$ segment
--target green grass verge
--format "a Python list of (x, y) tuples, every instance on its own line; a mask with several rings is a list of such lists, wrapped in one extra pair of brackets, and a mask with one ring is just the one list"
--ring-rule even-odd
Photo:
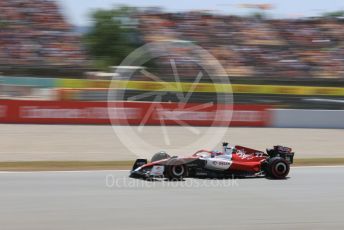
[[(32, 162), (0, 162), (0, 171), (48, 171), (81, 170), (108, 170), (131, 169), (134, 162), (132, 161), (34, 161)], [(344, 165), (344, 158), (311, 158), (309, 159), (295, 159), (293, 166), (320, 166), (322, 165), (326, 166), (333, 165)]]

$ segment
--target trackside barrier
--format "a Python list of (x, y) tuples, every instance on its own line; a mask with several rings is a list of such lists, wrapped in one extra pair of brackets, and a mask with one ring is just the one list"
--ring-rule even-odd
[(271, 124), (273, 127), (288, 128), (344, 128), (344, 110), (305, 110), (297, 109), (299, 110), (289, 109), (271, 109)]
[(336, 96), (344, 96), (344, 87), (324, 87), (302, 86), (271, 85), (260, 85), (238, 84), (228, 84), (230, 85), (211, 83), (188, 83), (164, 82), (142, 81), (128, 81), (114, 80), (110, 85), (110, 81), (95, 81), (69, 80), (64, 79), (59, 81), (58, 87), (63, 91), (71, 89), (78, 90), (108, 90), (108, 88), (119, 89), (149, 91), (159, 91), (182, 92), (190, 92), (188, 91), (203, 93), (223, 93), (246, 94), (257, 94), (280, 95), (313, 95)]
[(83, 89), (107, 89), (110, 87), (116, 89), (138, 90), (147, 91), (160, 91), (183, 92), (187, 92), (191, 90), (194, 92), (219, 93), (251, 94), (291, 95), (313, 95), (336, 96), (344, 96), (344, 87), (329, 87), (307, 86), (274, 85), (263, 85), (241, 84), (233, 84), (229, 85), (212, 83), (168, 82), (140, 81), (133, 81), (115, 80), (111, 81), (107, 80), (72, 79), (44, 78), (22, 77), (12, 77), (0, 76), (0, 84), (18, 86), (28, 86), (42, 88), (57, 88), (74, 89), (78, 90)]
[[(176, 103), (129, 102), (91, 102), (69, 101), (40, 101), (2, 100), (0, 103), (0, 123), (19, 123), (54, 124), (110, 124), (111, 119), (112, 124), (125, 125), (158, 125), (163, 124), (168, 125), (219, 126), (268, 126), (270, 118), (268, 110), (269, 106), (257, 105), (235, 105), (211, 104), (202, 104), (190, 103), (183, 105)], [(233, 112), (231, 120), (231, 112)]]

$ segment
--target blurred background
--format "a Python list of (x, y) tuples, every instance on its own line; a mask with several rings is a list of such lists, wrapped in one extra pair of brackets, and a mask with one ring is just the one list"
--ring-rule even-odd
[[(116, 68), (129, 53), (148, 42), (167, 41), (176, 45), (167, 56), (152, 60), (144, 66), (138, 67), (132, 80), (145, 81), (152, 81), (141, 69), (153, 73), (165, 81), (175, 81), (169, 60), (175, 57), (181, 82), (194, 82), (200, 67), (191, 60), (182, 58), (191, 52), (188, 47), (190, 43), (198, 45), (210, 52), (224, 66), (227, 76), (202, 77), (201, 82), (210, 84), (220, 78), (229, 78), (232, 84), (235, 103), (246, 104), (268, 104), (279, 108), (320, 109), (342, 109), (344, 105), (343, 79), (344, 75), (344, 12), (337, 1), (332, 7), (319, 1), (303, 3), (299, 6), (294, 2), (288, 6), (284, 3), (251, 3), (251, 1), (236, 1), (230, 4), (226, 1), (206, 2), (197, 6), (190, 3), (179, 5), (169, 2), (154, 5), (154, 1), (142, 3), (134, 2), (130, 6), (118, 5), (119, 1), (85, 1), (84, 5), (77, 7), (77, 1), (26, 0), (0, 1), (1, 14), (0, 19), (0, 94), (2, 99), (64, 100), (85, 101), (107, 101), (108, 80), (122, 78), (114, 73)], [(190, 97), (190, 102), (202, 102), (213, 100), (216, 95), (210, 90), (195, 93)], [(125, 89), (129, 95), (135, 95), (144, 91), (145, 86), (139, 84)], [(173, 93), (164, 95), (162, 101), (177, 101)], [(208, 60), (195, 60), (206, 64)], [(153, 100), (152, 96), (140, 100)]]
[[(344, 4), (335, 0), (332, 4), (325, 4), (321, 1), (291, 2), (290, 3), (241, 1), (205, 1), (196, 6), (193, 1), (179, 5), (174, 2), (135, 1), (126, 6), (120, 1), (89, 1), (17, 0), (15, 1), (0, 1), (0, 114), (0, 123), (57, 124), (102, 124), (143, 126), (148, 125), (175, 125), (189, 128), (186, 132), (193, 135), (193, 140), (200, 140), (200, 134), (188, 126), (220, 126), (294, 128), (344, 128), (344, 10)], [(123, 66), (122, 62), (131, 52), (150, 42), (164, 42), (171, 45), (147, 50), (150, 60), (137, 66)], [(183, 146), (187, 144), (170, 143), (181, 138), (173, 137), (167, 139), (166, 130), (154, 131), (148, 128), (145, 135), (141, 127), (135, 135), (125, 130), (120, 133), (126, 135), (125, 140), (149, 136), (151, 131), (163, 140), (150, 138), (151, 144), (163, 143), (167, 146)], [(10, 135), (6, 135), (11, 145), (7, 147), (11, 153), (22, 146), (18, 152), (25, 152), (25, 141), (14, 142)], [(64, 140), (59, 137), (44, 143), (56, 143), (68, 155)], [(195, 46), (201, 47), (214, 57), (195, 54)], [(219, 71), (214, 59), (222, 65), (224, 71)], [(37, 151), (42, 148), (42, 142), (37, 141)], [(79, 149), (86, 149), (80, 138)], [(18, 130), (24, 132), (26, 126), (19, 126)], [(309, 143), (315, 144), (319, 139), (311, 139)], [(67, 138), (77, 144), (76, 138)], [(212, 74), (206, 71), (204, 66), (211, 70)], [(267, 141), (262, 139), (258, 147)], [(289, 141), (294, 143), (291, 133)], [(113, 104), (108, 108), (109, 99)], [(15, 129), (6, 127), (10, 132)], [(127, 101), (122, 104), (115, 101)], [(51, 145), (49, 151), (55, 151)], [(142, 145), (137, 151), (141, 153)]]

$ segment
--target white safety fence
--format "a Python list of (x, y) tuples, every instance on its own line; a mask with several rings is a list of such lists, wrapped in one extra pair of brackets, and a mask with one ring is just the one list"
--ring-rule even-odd
[(271, 123), (270, 123), (272, 127), (285, 128), (344, 128), (344, 110), (313, 110), (291, 109), (272, 109), (271, 112)]

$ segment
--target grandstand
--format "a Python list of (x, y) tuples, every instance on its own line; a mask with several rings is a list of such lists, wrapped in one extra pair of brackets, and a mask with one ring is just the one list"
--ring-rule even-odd
[(9, 1), (5, 0), (0, 0), (0, 72), (26, 73), (27, 74), (36, 69), (35, 74), (41, 74), (45, 72), (52, 74), (58, 70), (57, 73), (64, 74), (64, 69), (73, 69), (73, 73), (78, 74), (76, 70), (86, 68), (85, 64), (87, 59), (81, 47), (80, 38), (73, 33), (73, 28), (69, 23), (65, 21), (61, 12), (55, 1), (47, 0), (13, 0)]
[[(344, 44), (343, 40), (344, 34), (344, 20), (335, 18), (314, 18), (291, 20), (274, 20), (251, 17), (223, 16), (200, 12), (175, 13), (174, 14), (160, 13), (144, 13), (139, 16), (141, 24), (140, 29), (144, 41), (149, 42), (165, 40), (186, 40), (194, 42), (211, 52), (224, 66), (229, 76), (234, 77), (281, 78), (295, 79), (308, 78), (332, 78), (336, 79), (344, 77)], [(183, 56), (185, 51), (181, 50), (178, 55)], [(183, 75), (187, 78), (193, 76), (187, 76), (190, 70)]]
[[(280, 79), (339, 79), (344, 78), (344, 32), (343, 28), (344, 20), (339, 18), (322, 17), (290, 20), (286, 19), (267, 19), (255, 17), (243, 17), (224, 15), (216, 15), (200, 11), (177, 13), (169, 13), (142, 11), (136, 15), (139, 23), (137, 36), (141, 36), (142, 41), (147, 42), (167, 40), (174, 41), (190, 41), (206, 49), (217, 59), (222, 63), (231, 79), (235, 77), (273, 80)], [(81, 76), (83, 71), (89, 67), (88, 58), (83, 50), (80, 37), (73, 32), (73, 27), (64, 19), (63, 15), (56, 2), (52, 0), (18, 0), (10, 1), (0, 0), (0, 72), (18, 75), (23, 74), (55, 76), (68, 76), (72, 77)], [(154, 66), (159, 74), (168, 79), (173, 75), (168, 59), (157, 59)], [(196, 72), (196, 67), (187, 62), (179, 62), (180, 74), (185, 81), (192, 80)], [(184, 56), (189, 51), (184, 49), (175, 49), (173, 56)]]
[[(296, 19), (270, 19), (258, 17), (244, 17), (224, 15), (217, 15), (199, 11), (178, 13), (168, 13), (144, 11), (139, 11), (134, 15), (129, 16), (138, 19), (137, 32), (134, 36), (144, 43), (159, 41), (171, 41), (177, 44), (171, 51), (154, 50), (169, 55), (155, 59), (144, 68), (165, 81), (175, 81), (174, 72), (171, 66), (170, 58), (175, 58), (179, 76), (181, 81), (192, 82), (202, 68), (199, 64), (204, 63), (212, 67), (210, 60), (202, 59), (191, 61), (183, 57), (192, 56), (192, 50), (188, 49), (188, 44), (194, 43), (209, 51), (220, 62), (227, 72), (226, 76), (215, 76), (215, 80), (230, 76), (231, 83), (249, 85), (293, 85), (301, 88), (305, 86), (326, 87), (344, 87), (344, 22), (343, 18), (327, 17)], [(89, 59), (83, 50), (80, 37), (73, 32), (73, 27), (67, 22), (55, 1), (49, 0), (20, 0), (8, 1), (0, 0), (0, 72), (4, 75), (0, 79), (0, 96), (6, 98), (13, 93), (27, 98), (40, 97), (41, 91), (37, 95), (36, 88), (68, 88), (66, 93), (68, 100), (89, 101), (104, 101), (108, 99), (104, 85), (108, 86), (109, 82), (98, 81), (101, 74), (86, 76), (89, 69)], [(247, 92), (234, 91), (235, 103), (271, 104), (286, 108), (344, 109), (344, 94), (324, 94), (318, 93), (304, 94), (276, 92), (269, 94), (263, 91)], [(218, 101), (216, 92), (197, 92), (190, 97), (190, 102)], [(94, 79), (96, 83), (89, 87), (85, 80), (78, 82), (70, 79), (70, 84), (61, 84), (59, 78), (55, 81), (54, 77), (65, 78), (80, 78), (85, 77)], [(145, 92), (145, 89), (126, 89), (124, 98), (127, 99)], [(174, 92), (167, 92), (161, 96), (163, 101), (179, 101)], [(153, 81), (138, 70), (130, 80)], [(50, 77), (45, 79), (13, 79), (12, 75), (17, 76), (30, 75), (34, 77)], [(202, 83), (211, 83), (214, 79), (203, 72)], [(148, 97), (141, 100), (155, 100)]]

